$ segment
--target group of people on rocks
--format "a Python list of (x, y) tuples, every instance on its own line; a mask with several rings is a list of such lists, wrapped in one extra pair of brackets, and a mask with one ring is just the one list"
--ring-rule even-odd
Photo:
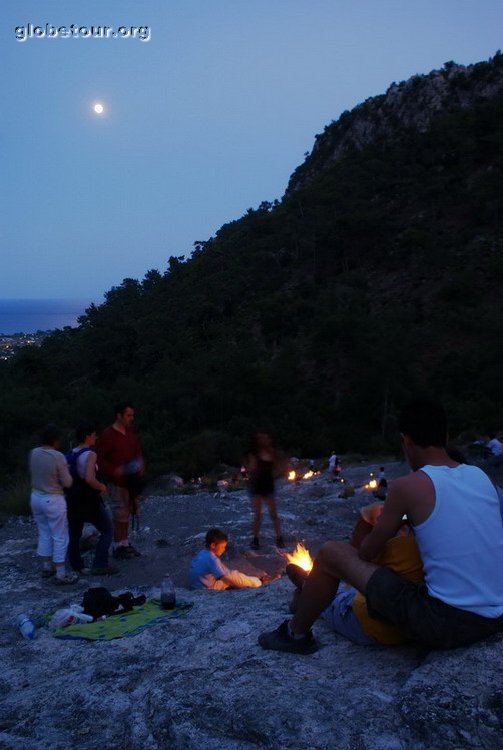
[[(66, 456), (60, 452), (61, 432), (56, 425), (46, 425), (41, 436), (41, 445), (31, 451), (29, 461), (32, 487), (31, 496), (31, 509), (38, 528), (38, 540), (37, 553), (42, 559), (42, 576), (53, 577), (57, 585), (71, 584), (77, 581), (80, 575), (113, 575), (119, 570), (109, 563), (109, 550), (113, 541), (113, 556), (118, 559), (128, 559), (141, 555), (128, 540), (129, 519), (135, 512), (139, 494), (143, 488), (144, 462), (140, 446), (132, 427), (134, 420), (134, 407), (128, 401), (116, 405), (114, 422), (104, 430), (98, 442), (96, 428), (90, 423), (81, 423), (76, 427), (75, 434), (77, 444)], [(100, 534), (91, 568), (84, 567), (80, 552), (80, 540), (85, 522), (91, 523)], [(111, 510), (111, 516), (102, 499), (107, 491)], [(67, 555), (72, 570), (68, 572), (66, 564)]]
[[(452, 648), (466, 645), (503, 631), (503, 493), (480, 468), (462, 463), (447, 448), (447, 421), (442, 405), (418, 399), (403, 409), (399, 422), (400, 440), (412, 473), (393, 481), (384, 501), (362, 509), (350, 542), (330, 541), (323, 544), (309, 574), (291, 564), (286, 570), (296, 589), (290, 607), (293, 618), (258, 636), (262, 648), (308, 655), (320, 648), (310, 628), (320, 616), (338, 633), (358, 644), (397, 644), (412, 640), (429, 648)], [(39, 531), (38, 554), (42, 557), (43, 575), (54, 576), (56, 583), (72, 583), (76, 576), (66, 572), (65, 561), (69, 539), (69, 561), (76, 572), (81, 564), (76, 542), (87, 519), (102, 533), (91, 572), (113, 572), (107, 558), (113, 528), (114, 556), (125, 560), (139, 554), (128, 541), (129, 519), (141, 488), (144, 465), (140, 448), (133, 431), (134, 410), (131, 404), (121, 404), (116, 409), (114, 422), (101, 436), (95, 453), (96, 432), (91, 425), (78, 426), (73, 479), (64, 456), (58, 451), (60, 434), (53, 426), (46, 427), (41, 446), (31, 451), (32, 509)], [(245, 461), (250, 480), (253, 515), (252, 548), (259, 549), (262, 504), (267, 503), (279, 548), (284, 544), (274, 497), (274, 478), (281, 470), (281, 459), (267, 432), (255, 434)], [(272, 578), (249, 576), (225, 566), (220, 559), (229, 541), (226, 533), (213, 527), (206, 534), (205, 547), (190, 563), (191, 587), (215, 590), (260, 586)], [(86, 518), (74, 508), (70, 487), (75, 484), (95, 496)], [(105, 487), (95, 475), (98, 463), (105, 477), (113, 518), (108, 517), (101, 498)], [(68, 516), (64, 493), (68, 493)]]

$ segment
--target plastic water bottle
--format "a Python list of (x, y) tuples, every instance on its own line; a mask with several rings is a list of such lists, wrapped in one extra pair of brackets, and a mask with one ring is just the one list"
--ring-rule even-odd
[(175, 608), (176, 604), (176, 599), (175, 588), (172, 580), (169, 574), (166, 574), (163, 578), (161, 582), (161, 605), (164, 609), (171, 610)]
[(36, 630), (35, 626), (30, 619), (27, 614), (21, 614), (16, 618), (17, 626), (20, 632), (25, 639), (31, 640), (36, 637)]

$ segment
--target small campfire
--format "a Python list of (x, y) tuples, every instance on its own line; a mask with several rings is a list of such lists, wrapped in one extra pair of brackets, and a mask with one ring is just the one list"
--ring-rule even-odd
[(378, 484), (378, 482), (374, 477), (373, 473), (371, 471), (370, 475), (370, 479), (369, 480), (363, 487), (364, 490), (373, 490), (377, 488)]
[(310, 572), (313, 566), (313, 561), (308, 550), (304, 546), (300, 541), (292, 553), (284, 552), (282, 553), (288, 563), (292, 563), (300, 567), (307, 572)]
[(294, 481), (305, 480), (309, 479), (314, 476), (319, 474), (321, 472), (314, 472), (311, 470), (309, 470), (303, 474), (298, 473), (292, 469), (287, 476), (288, 480), (294, 482)]

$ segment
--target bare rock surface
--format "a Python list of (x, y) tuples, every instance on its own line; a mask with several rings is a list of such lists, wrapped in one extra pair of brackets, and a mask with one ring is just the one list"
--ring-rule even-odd
[[(202, 544), (207, 527), (218, 524), (232, 536), (226, 564), (247, 572), (284, 570), (284, 560), (274, 546), (270, 520), (264, 516), (261, 552), (248, 552), (250, 516), (249, 500), (245, 492), (229, 493), (221, 497), (202, 492), (194, 495), (152, 496), (144, 502), (140, 530), (133, 539), (144, 557), (119, 563), (121, 574), (108, 579), (84, 578), (73, 586), (59, 588), (39, 577), (36, 555), (36, 528), (30, 519), (13, 519), (0, 529), (1, 599), (0, 748), (10, 750), (116, 749), (133, 750), (254, 750), (259, 747), (274, 750), (458, 750), (462, 748), (503, 749), (503, 638), (497, 637), (463, 650), (427, 653), (412, 646), (398, 648), (358, 647), (331, 633), (322, 622), (314, 627), (323, 647), (313, 656), (298, 656), (264, 651), (257, 645), (257, 634), (280, 623), (287, 615), (292, 587), (286, 577), (258, 589), (222, 592), (194, 592), (186, 589), (188, 562)], [(34, 641), (24, 641), (12, 623), (17, 613), (28, 612), (36, 622), (46, 613), (81, 599), (87, 587), (102, 584), (115, 591), (153, 592), (165, 571), (171, 572), (176, 583), (178, 599), (195, 603), (187, 615), (149, 628), (137, 636), (106, 642), (56, 640), (42, 627)], [(349, 499), (338, 498), (338, 487), (321, 474), (306, 482), (279, 486), (278, 503), (289, 550), (299, 538), (314, 552), (325, 538), (348, 538), (360, 507), (373, 499), (369, 493), (358, 491)], [(345, 474), (358, 489), (378, 467), (366, 465), (350, 468)], [(388, 477), (405, 473), (404, 464), (387, 464)]]

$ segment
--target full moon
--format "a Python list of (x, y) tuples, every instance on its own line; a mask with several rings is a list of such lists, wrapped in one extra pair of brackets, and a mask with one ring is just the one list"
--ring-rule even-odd
[(97, 103), (93, 105), (93, 109), (95, 113), (100, 115), (101, 114), (104, 112), (104, 108), (103, 104), (99, 103)]

